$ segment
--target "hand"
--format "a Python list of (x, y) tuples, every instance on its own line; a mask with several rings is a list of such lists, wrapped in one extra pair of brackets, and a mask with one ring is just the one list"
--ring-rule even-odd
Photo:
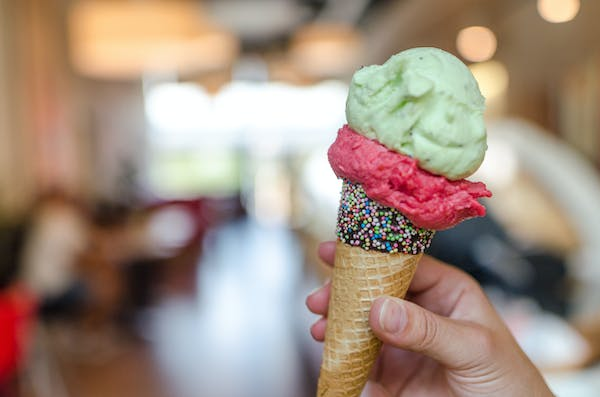
[[(405, 300), (384, 296), (377, 299), (372, 306), (369, 321), (374, 333), (384, 344), (363, 395), (371, 397), (432, 396), (480, 396), (543, 397), (552, 395), (540, 373), (520, 348), (476, 281), (465, 273), (425, 255), (420, 262)], [(311, 327), (311, 335), (318, 341), (324, 340), (331, 283), (327, 284), (307, 297), (307, 306), (312, 312), (324, 316)], [(335, 253), (335, 242), (326, 242), (319, 247), (319, 255), (328, 265), (333, 265)]]

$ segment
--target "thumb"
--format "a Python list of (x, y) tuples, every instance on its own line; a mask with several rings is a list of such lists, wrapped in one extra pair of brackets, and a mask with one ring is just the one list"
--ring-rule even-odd
[(376, 336), (385, 343), (395, 347), (425, 354), (449, 368), (456, 369), (465, 368), (481, 362), (483, 358), (488, 357), (493, 345), (492, 334), (485, 328), (473, 323), (446, 318), (433, 313), (411, 302), (391, 297), (381, 297), (374, 302), (370, 315), (370, 324)]

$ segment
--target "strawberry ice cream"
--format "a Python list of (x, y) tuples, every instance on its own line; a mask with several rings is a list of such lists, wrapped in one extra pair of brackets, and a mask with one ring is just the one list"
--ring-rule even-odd
[(418, 227), (435, 230), (447, 229), (466, 219), (485, 215), (485, 207), (478, 202), (476, 198), (492, 196), (481, 181), (476, 183), (462, 179), (453, 182), (442, 176), (432, 174), (420, 168), (416, 159), (390, 150), (378, 142), (367, 138), (357, 133), (346, 125), (339, 130), (337, 138), (328, 151), (329, 161), (336, 175), (356, 183), (360, 183), (369, 197), (387, 206), (397, 209)]

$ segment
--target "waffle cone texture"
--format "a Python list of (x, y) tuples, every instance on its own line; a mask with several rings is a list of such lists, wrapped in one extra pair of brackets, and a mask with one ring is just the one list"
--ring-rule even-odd
[(401, 298), (405, 296), (416, 269), (419, 260), (422, 254), (389, 253), (367, 250), (338, 241), (337, 244), (323, 356), (318, 385), (317, 397), (359, 397), (366, 383), (381, 348), (381, 341), (375, 337), (369, 325), (369, 314), (373, 301), (382, 294)]

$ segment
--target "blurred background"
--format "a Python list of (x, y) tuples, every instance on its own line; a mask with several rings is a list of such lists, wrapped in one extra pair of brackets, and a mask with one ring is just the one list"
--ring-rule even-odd
[(557, 396), (596, 396), (600, 387), (600, 29), (600, 2), (593, 0), (203, 0), (0, 0), (0, 396), (120, 397), (124, 396), (301, 397), (314, 395), (322, 347), (309, 337), (309, 325), (317, 319), (304, 308), (306, 293), (321, 284), (329, 272), (316, 256), (317, 242), (333, 238), (340, 185), (327, 164), (326, 150), (345, 121), (344, 106), (350, 76), (361, 65), (381, 63), (400, 50), (417, 46), (435, 46), (456, 54), (472, 69), (487, 100), (489, 147), (485, 162), (473, 179), (486, 181), (495, 196), (485, 202), (489, 215), (437, 234), (429, 252), (466, 270), (478, 278), (529, 356), (540, 367)]

